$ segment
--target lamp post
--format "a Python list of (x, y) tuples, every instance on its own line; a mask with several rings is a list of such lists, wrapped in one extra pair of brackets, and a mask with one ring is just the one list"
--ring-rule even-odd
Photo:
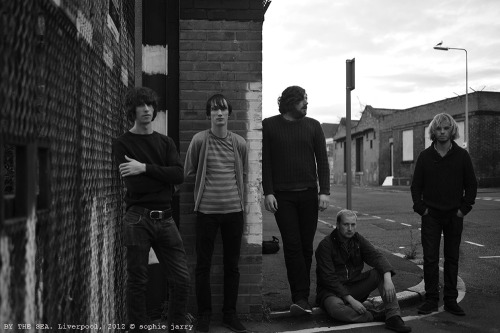
[(468, 69), (467, 50), (463, 48), (459, 48), (447, 47), (441, 46), (442, 42), (437, 44), (434, 48), (436, 50), (446, 51), (451, 50), (460, 50), (465, 51), (466, 60), (465, 65), (466, 63), (466, 74), (465, 93), (466, 97), (465, 104), (465, 111), (464, 140), (464, 144), (465, 148), (468, 152), (469, 146), (468, 142), (469, 136), (468, 114)]

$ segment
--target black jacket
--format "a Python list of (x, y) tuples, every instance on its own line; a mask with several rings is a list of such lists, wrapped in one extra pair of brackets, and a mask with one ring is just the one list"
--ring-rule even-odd
[(341, 243), (339, 237), (338, 230), (334, 229), (331, 234), (325, 237), (319, 244), (315, 252), (317, 267), (316, 266), (317, 282), (317, 303), (321, 305), (326, 298), (333, 295), (338, 297), (342, 297), (351, 294), (343, 284), (357, 281), (363, 277), (362, 272), (365, 263), (376, 269), (381, 274), (391, 271), (391, 276), (395, 274), (391, 265), (385, 257), (367, 240), (357, 232), (354, 235), (346, 244), (349, 249), (349, 253)]
[(477, 182), (471, 159), (467, 151), (452, 141), (452, 146), (449, 152), (442, 158), (434, 147), (434, 142), (426, 149), (420, 153), (416, 163), (411, 186), (411, 192), (413, 203), (413, 208), (416, 213), (422, 216), (428, 207), (430, 215), (438, 218), (448, 214), (455, 214), (459, 208), (464, 215), (471, 211), (477, 192)]

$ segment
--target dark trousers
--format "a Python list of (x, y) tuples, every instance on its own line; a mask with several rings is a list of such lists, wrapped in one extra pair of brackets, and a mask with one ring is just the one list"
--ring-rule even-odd
[[(373, 290), (378, 289), (385, 306), (386, 319), (397, 315), (401, 316), (401, 313), (396, 296), (392, 302), (388, 301), (383, 292), (383, 284), (384, 280), (383, 276), (374, 269), (371, 270), (364, 272), (361, 277), (354, 282), (348, 282), (343, 285), (348, 289), (351, 296), (361, 303), (365, 301)], [(356, 322), (356, 323), (373, 321), (373, 315), (368, 311), (363, 314), (360, 314), (356, 311), (346, 302), (341, 297), (333, 296), (329, 296), (324, 301), (323, 306), (328, 314), (334, 319), (346, 322)]]
[(169, 325), (184, 325), (189, 285), (189, 276), (184, 246), (175, 222), (171, 217), (164, 219), (151, 219), (146, 215), (139, 213), (131, 208), (127, 211), (123, 223), (123, 236), (124, 244), (127, 248), (127, 271), (128, 275), (127, 286), (127, 301), (129, 321), (137, 330), (139, 325), (150, 323), (146, 311), (146, 294), (148, 278), (148, 270), (149, 252), (152, 247), (160, 263), (167, 273), (169, 291), (168, 320)]
[(421, 239), (422, 243), (424, 259), (424, 278), (426, 294), (426, 300), (432, 301), (437, 303), (439, 300), (439, 257), (441, 234), (443, 234), (444, 246), (444, 293), (443, 298), (444, 302), (455, 301), (458, 296), (457, 285), (459, 250), (463, 225), (463, 219), (453, 214), (449, 216), (440, 218), (433, 217), (428, 214), (422, 217)]
[(278, 209), (274, 215), (280, 231), (283, 243), (284, 254), (287, 271), (287, 275), (291, 291), (292, 300), (294, 303), (301, 299), (308, 299), (310, 290), (310, 273), (313, 251), (313, 241), (317, 227), (318, 215), (318, 196), (317, 189), (311, 189), (302, 191), (282, 191), (274, 193), (278, 204)]
[(224, 298), (222, 311), (226, 317), (236, 314), (236, 306), (238, 294), (240, 274), (238, 265), (239, 260), (244, 221), (242, 212), (223, 214), (205, 214), (198, 212), (196, 226), (196, 248), (197, 260), (195, 272), (196, 276), (196, 292), (198, 311), (199, 316), (210, 316), (212, 312), (210, 277), (210, 272), (212, 264), (212, 258), (216, 237), (220, 227), (223, 246), (224, 288)]

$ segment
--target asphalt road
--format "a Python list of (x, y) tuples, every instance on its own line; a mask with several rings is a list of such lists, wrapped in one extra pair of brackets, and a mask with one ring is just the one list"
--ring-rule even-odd
[[(487, 190), (481, 190), (478, 194), (473, 210), (465, 217), (461, 248), (459, 267), (459, 274), (467, 283), (467, 288), (473, 288), (486, 293), (500, 295), (500, 241), (500, 192), (491, 192)], [(370, 240), (379, 246), (393, 252), (407, 254), (412, 248), (412, 243), (416, 248), (417, 259), (422, 257), (422, 250), (420, 244), (420, 218), (412, 209), (412, 203), (409, 191), (395, 190), (385, 190), (381, 188), (358, 188), (354, 187), (352, 195), (352, 209), (358, 212), (360, 230), (366, 228), (370, 233)], [(331, 211), (322, 213), (320, 219), (331, 222), (337, 210), (346, 206), (346, 196), (345, 187), (334, 187), (331, 203)]]
[[(478, 194), (473, 210), (465, 217), (459, 265), (459, 275), (465, 283), (467, 293), (461, 303), (468, 316), (457, 317), (445, 312), (426, 317), (418, 317), (409, 322), (413, 328), (413, 332), (500, 332), (500, 278), (500, 191), (496, 189), (481, 189)], [(408, 189), (366, 188), (354, 187), (352, 193), (352, 209), (358, 212), (358, 230), (370, 239), (373, 243), (394, 253), (406, 254), (415, 248), (417, 260), (422, 258), (422, 249), (420, 243), (420, 218), (412, 209), (411, 196)], [(346, 206), (346, 187), (334, 186), (331, 197), (331, 208), (320, 214), (320, 220), (330, 223), (335, 223), (335, 213)], [(370, 327), (365, 329), (357, 327), (356, 331), (365, 332), (387, 331), (380, 327)]]

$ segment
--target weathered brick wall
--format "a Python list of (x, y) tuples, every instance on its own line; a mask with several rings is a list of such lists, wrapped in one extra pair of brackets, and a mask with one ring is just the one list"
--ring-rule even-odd
[[(228, 2), (212, 1), (186, 1), (181, 4), (180, 37), (180, 151), (183, 159), (194, 134), (210, 127), (210, 122), (205, 115), (205, 103), (210, 96), (216, 93), (222, 93), (232, 102), (233, 112), (229, 119), (229, 129), (246, 138), (249, 151), (249, 171), (246, 186), (245, 211), (245, 226), (240, 259), (240, 272), (241, 276), (237, 312), (245, 314), (262, 312), (261, 286), (262, 282), (262, 217), (260, 208), (261, 160), (262, 80), (262, 25), (263, 15), (262, 2), (253, 0)], [(193, 212), (193, 184), (187, 183), (183, 185), (180, 201), (181, 221), (181, 231), (188, 256), (192, 282), (192, 287), (189, 304), (189, 312), (196, 313), (194, 290), (195, 244), (195, 216)], [(211, 279), (212, 287), (214, 316), (219, 315), (223, 300), (223, 279), (222, 246), (219, 234), (214, 253)]]
[[(352, 139), (351, 144), (351, 169), (353, 176), (353, 184), (362, 186), (371, 185), (379, 185), (382, 180), (379, 179), (379, 166), (378, 161), (380, 144), (378, 135), (379, 125), (378, 115), (372, 113), (373, 107), (367, 106), (364, 111), (360, 120), (354, 122), (355, 126), (352, 127), (351, 132)], [(344, 171), (344, 150), (346, 130), (345, 121), (340, 124), (334, 139), (332, 156), (334, 167), (331, 171), (333, 184), (346, 184), (346, 174)], [(363, 138), (362, 143), (361, 171), (356, 173), (356, 139), (361, 137)]]
[[(123, 210), (122, 185), (118, 177), (117, 166), (112, 160), (111, 147), (114, 138), (126, 131), (126, 119), (121, 103), (126, 89), (134, 84), (133, 72), (134, 56), (133, 41), (134, 3), (129, 1), (22, 0), (18, 1), (2, 1), (0, 27), (2, 38), (0, 45), (2, 76), (0, 83), (0, 171), (2, 177), (0, 188), (0, 322), (3, 328), (10, 323), (34, 333), (34, 323), (47, 323), (55, 331), (58, 324), (71, 323), (107, 327), (107, 323), (114, 324), (126, 323), (125, 285), (126, 279), (125, 249), (122, 245), (120, 228)], [(13, 187), (4, 192), (5, 169)]]
[(476, 117), (470, 119), (469, 125), (470, 147), (471, 157), (475, 170), (476, 176), (480, 187), (500, 186), (500, 112), (495, 113), (487, 112), (478, 112)]
[[(394, 174), (396, 181), (401, 180), (401, 184), (395, 185), (408, 185), (413, 173), (416, 160), (419, 154), (425, 147), (425, 135), (424, 130), (436, 114), (444, 112), (451, 114), (457, 122), (464, 121), (465, 98), (463, 95), (458, 97), (423, 105), (408, 109), (399, 111), (390, 116), (386, 116), (381, 122), (380, 162), (381, 166), (381, 176), (390, 170), (389, 160), (383, 157), (389, 155), (390, 146), (388, 140), (392, 137), (394, 144)], [(498, 130), (500, 119), (500, 94), (492, 92), (476, 92), (469, 95), (469, 150), (480, 186), (497, 186), (500, 182), (499, 171), (500, 161), (497, 157), (499, 150), (500, 134)], [(402, 130), (413, 129), (413, 150), (414, 161), (402, 162)]]
[[(365, 109), (360, 120), (355, 129), (355, 130), (363, 136), (363, 143), (361, 172), (359, 173), (360, 185), (379, 185), (379, 172), (378, 163), (379, 147), (377, 134), (379, 127), (379, 121), (377, 116), (373, 113), (372, 108), (368, 106)], [(356, 152), (355, 140), (353, 146), (353, 151)]]
[(383, 181), (386, 177), (391, 176), (391, 162), (390, 147), (392, 136), (392, 132), (386, 131), (381, 131), (378, 133), (380, 149), (379, 150), (379, 176)]
[[(416, 160), (420, 152), (425, 149), (425, 129), (436, 114), (444, 112), (451, 114), (457, 122), (464, 122), (465, 96), (460, 96), (456, 98), (448, 99), (403, 110), (371, 109), (367, 107), (360, 120), (352, 130), (353, 139), (352, 144), (352, 161), (353, 183), (363, 185), (380, 185), (391, 172), (391, 142), (393, 145), (394, 185), (409, 185), (413, 174)], [(469, 150), (480, 186), (500, 186), (500, 160), (499, 156), (500, 138), (500, 94), (493, 92), (476, 92), (469, 95)], [(340, 125), (334, 138), (333, 153), (334, 169), (332, 170), (334, 183), (344, 184), (346, 180), (344, 169), (345, 122)], [(402, 131), (413, 129), (413, 161), (402, 161)], [(363, 144), (363, 173), (355, 173), (355, 165), (356, 139), (363, 131), (365, 136)], [(373, 141), (374, 149), (369, 148), (371, 135), (374, 135)], [(365, 133), (372, 128), (376, 131), (373, 133)]]
[(475, 111), (470, 119), (469, 124), (470, 151), (477, 178), (480, 186), (484, 187), (495, 186), (500, 186), (500, 93), (481, 92), (477, 99), (472, 99)]

